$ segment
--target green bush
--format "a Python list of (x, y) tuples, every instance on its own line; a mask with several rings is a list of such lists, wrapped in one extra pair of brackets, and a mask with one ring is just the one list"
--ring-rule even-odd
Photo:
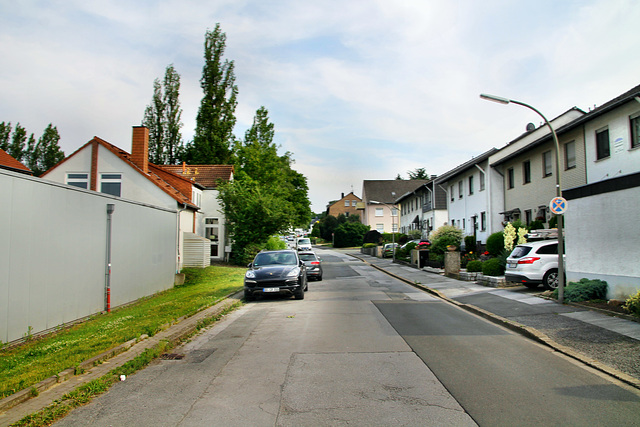
[(467, 263), (467, 272), (482, 272), (483, 268), (483, 264), (482, 261), (476, 260), (472, 260)]
[(557, 228), (557, 220), (558, 222), (557, 216), (554, 215), (549, 221), (549, 228)]
[(493, 258), (482, 263), (482, 271), (483, 275), (492, 276), (500, 276), (504, 274), (504, 268), (501, 264), (499, 259)]
[(544, 228), (544, 224), (543, 221), (539, 220), (534, 220), (529, 224), (528, 229), (529, 231), (534, 230), (542, 229)]
[(431, 236), (432, 245), (430, 250), (436, 253), (443, 253), (447, 250), (447, 246), (451, 245), (455, 246), (458, 251), (460, 247), (463, 237), (463, 231), (455, 226), (443, 225), (433, 232)]
[(504, 249), (504, 232), (497, 232), (492, 234), (487, 238), (486, 247), (487, 251), (491, 254), (495, 256), (499, 255)]
[(409, 242), (404, 249), (398, 248), (396, 251), (396, 258), (404, 259), (408, 259), (410, 256), (411, 250), (416, 249), (414, 248), (418, 245), (417, 244), (413, 242)]
[(265, 246), (266, 251), (267, 250), (278, 250), (287, 249), (287, 245), (285, 241), (281, 240), (278, 236), (271, 236), (268, 240)]
[(472, 236), (465, 236), (464, 238), (465, 246), (465, 250), (468, 252), (475, 252), (476, 250), (476, 243), (475, 236), (471, 235)]
[(338, 248), (345, 247), (358, 247), (362, 245), (364, 236), (368, 232), (370, 227), (360, 223), (350, 222), (341, 223), (335, 230), (334, 239), (334, 247)]
[[(564, 288), (564, 300), (572, 302), (578, 302), (594, 300), (606, 300), (607, 288), (607, 282), (597, 279), (588, 279), (584, 278), (577, 282), (571, 282)], [(558, 298), (558, 289), (555, 289), (552, 294), (554, 298)]]
[(629, 297), (625, 302), (624, 308), (633, 315), (639, 317), (640, 317), (640, 289), (636, 294)]
[(375, 243), (364, 243), (362, 247), (365, 248), (369, 248), (379, 246)]

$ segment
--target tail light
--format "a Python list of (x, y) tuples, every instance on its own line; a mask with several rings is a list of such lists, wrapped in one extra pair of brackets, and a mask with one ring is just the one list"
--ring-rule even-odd
[(516, 263), (521, 264), (532, 264), (536, 261), (540, 260), (540, 257), (526, 257), (521, 259)]
[(311, 265), (318, 265), (321, 263), (317, 261), (313, 261), (312, 260)]

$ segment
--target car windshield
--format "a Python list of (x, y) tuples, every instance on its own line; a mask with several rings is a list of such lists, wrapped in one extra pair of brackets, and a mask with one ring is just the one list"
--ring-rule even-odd
[(280, 253), (259, 253), (256, 257), (253, 264), (254, 266), (277, 265), (296, 265), (296, 257), (294, 253), (288, 252), (284, 252)]
[(313, 254), (299, 254), (299, 257), (304, 261), (316, 261), (316, 256)]
[(301, 244), (311, 244), (310, 239), (306, 238), (302, 238), (298, 240), (298, 244), (300, 245)]

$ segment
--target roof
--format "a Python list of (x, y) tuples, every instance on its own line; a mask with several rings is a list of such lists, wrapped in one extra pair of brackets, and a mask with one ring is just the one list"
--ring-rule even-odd
[(463, 172), (469, 168), (486, 160), (493, 154), (498, 151), (496, 148), (491, 148), (491, 149), (479, 155), (449, 171), (441, 175), (436, 179), (436, 183), (439, 184), (445, 182), (459, 174)]
[(413, 190), (407, 192), (396, 198), (395, 204), (402, 201), (413, 195), (418, 193), (418, 191), (429, 187), (430, 183), (432, 187), (435, 180), (435, 176), (433, 179), (427, 181), (423, 184), (417, 187)]
[(367, 180), (363, 181), (363, 198), (366, 193), (366, 198), (365, 202), (376, 201), (388, 204), (395, 204), (396, 198), (408, 192), (412, 192), (429, 181), (430, 180), (399, 180)]
[(10, 170), (19, 172), (24, 173), (32, 174), (32, 171), (22, 163), (4, 151), (4, 150), (0, 149), (0, 168), (4, 168)]
[(233, 179), (234, 170), (234, 166), (230, 165), (188, 165), (183, 163), (182, 165), (158, 165), (158, 168), (167, 171), (185, 178), (198, 184), (205, 188), (210, 189), (216, 188), (221, 181), (229, 181)]
[(192, 182), (188, 179), (168, 171), (163, 170), (156, 165), (149, 163), (149, 174), (144, 173), (131, 159), (131, 154), (108, 142), (94, 135), (94, 138), (44, 173), (41, 177), (45, 177), (50, 171), (56, 168), (81, 151), (95, 143), (100, 145), (109, 150), (141, 175), (158, 187), (175, 200), (178, 204), (186, 205), (193, 209), (199, 209), (191, 200), (192, 195), (191, 190)]

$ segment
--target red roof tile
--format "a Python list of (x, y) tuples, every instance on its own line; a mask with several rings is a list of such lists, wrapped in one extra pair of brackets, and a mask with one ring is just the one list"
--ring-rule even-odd
[(231, 165), (190, 165), (185, 164), (181, 165), (156, 165), (162, 169), (168, 171), (197, 183), (208, 189), (216, 188), (219, 182), (224, 181), (229, 181), (233, 179), (234, 167)]
[(22, 163), (14, 158), (3, 150), (0, 148), (0, 167), (4, 166), (8, 169), (17, 171), (22, 172), (27, 172), (32, 175), (32, 171)]

